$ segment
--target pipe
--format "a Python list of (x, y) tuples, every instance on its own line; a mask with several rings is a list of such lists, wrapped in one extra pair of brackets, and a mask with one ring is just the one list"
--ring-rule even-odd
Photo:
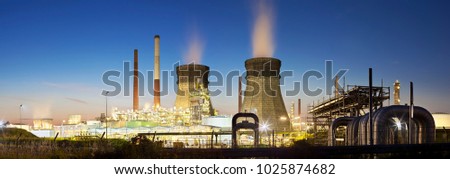
[(372, 145), (374, 144), (373, 137), (373, 104), (372, 83), (372, 68), (369, 68), (369, 118), (370, 132), (370, 145)]
[(155, 107), (159, 107), (160, 105), (160, 39), (159, 35), (155, 35), (154, 38), (154, 105)]
[(133, 110), (136, 111), (139, 109), (139, 93), (138, 88), (139, 83), (138, 76), (138, 51), (136, 48), (134, 51), (134, 66), (133, 89)]
[[(355, 117), (341, 117), (336, 119), (330, 124), (330, 128), (328, 132), (328, 145), (331, 146), (336, 146), (336, 129), (341, 126), (347, 126), (347, 130), (350, 123), (354, 118)], [(344, 141), (347, 142), (347, 141), (348, 140)]]
[(382, 109), (383, 106), (384, 92), (383, 88), (385, 87), (383, 87), (384, 83), (382, 78), (381, 81), (381, 88), (380, 92), (381, 100), (380, 106)]
[[(376, 137), (375, 142), (376, 145), (385, 144), (389, 144), (386, 133), (388, 128), (393, 123), (392, 118), (396, 117), (403, 123), (409, 122), (410, 120), (408, 113), (410, 113), (411, 109), (410, 106), (395, 105), (393, 106), (385, 107), (378, 111), (374, 119), (374, 133)], [(410, 138), (414, 137), (412, 132), (415, 131), (416, 137), (417, 139), (416, 143), (430, 143), (434, 142), (435, 138), (435, 124), (434, 119), (429, 111), (423, 108), (418, 106), (413, 106), (413, 115), (416, 117), (411, 120), (411, 126), (412, 127), (408, 126), (408, 133), (411, 132)], [(417, 127), (413, 127), (413, 124), (417, 125)], [(408, 142), (406, 139), (404, 143)]]
[(409, 144), (412, 144), (412, 125), (411, 121), (413, 120), (414, 116), (414, 107), (413, 90), (413, 82), (410, 82), (410, 106), (409, 111), (408, 128), (408, 136)]
[(239, 76), (238, 85), (238, 113), (240, 113), (242, 109), (242, 76)]

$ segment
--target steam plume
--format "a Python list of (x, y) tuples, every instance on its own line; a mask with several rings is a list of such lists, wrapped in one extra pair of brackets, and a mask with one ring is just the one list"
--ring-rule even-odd
[(191, 63), (193, 62), (197, 64), (200, 64), (202, 58), (203, 48), (203, 44), (204, 44), (197, 32), (198, 31), (194, 31), (189, 37), (189, 41), (188, 50), (186, 54), (184, 55), (185, 57), (184, 59), (185, 63)]
[(253, 47), (253, 57), (272, 57), (274, 52), (274, 47), (273, 34), (273, 14), (272, 9), (267, 5), (265, 1), (261, 0), (257, 3), (256, 17), (253, 29), (252, 41)]

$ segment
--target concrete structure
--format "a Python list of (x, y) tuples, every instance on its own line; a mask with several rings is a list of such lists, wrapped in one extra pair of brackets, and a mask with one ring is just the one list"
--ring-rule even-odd
[(133, 85), (133, 110), (136, 111), (139, 109), (139, 85), (138, 68), (138, 51), (136, 48), (134, 51), (134, 68)]
[(290, 120), (287, 112), (285, 106), (280, 88), (279, 74), (281, 65), (281, 61), (275, 58), (267, 57), (250, 58), (244, 63), (247, 71), (246, 82), (246, 89), (244, 95), (243, 109), (240, 111), (254, 113), (258, 116), (261, 124), (266, 124), (272, 129), (280, 131), (285, 131), (290, 130)]
[(154, 105), (155, 107), (159, 107), (160, 105), (160, 39), (159, 35), (155, 35), (154, 40)]
[[(212, 106), (211, 101), (209, 97), (208, 86), (209, 82), (208, 79), (209, 71), (209, 67), (204, 65), (196, 64), (192, 63), (192, 64), (181, 65), (176, 67), (177, 79), (177, 83), (178, 87), (177, 90), (177, 94), (175, 103), (175, 107), (179, 109), (191, 109), (191, 116), (192, 115), (214, 115), (214, 110)], [(192, 108), (197, 108), (193, 110)], [(196, 118), (201, 121), (201, 119)], [(196, 113), (200, 112), (201, 114)]]
[(209, 116), (211, 117), (203, 118), (202, 121), (202, 125), (209, 126), (217, 127), (221, 128), (221, 131), (231, 131), (231, 128), (232, 118), (228, 116)]
[(394, 105), (400, 105), (400, 84), (398, 80), (396, 80), (394, 84), (394, 89), (393, 93), (394, 97)]

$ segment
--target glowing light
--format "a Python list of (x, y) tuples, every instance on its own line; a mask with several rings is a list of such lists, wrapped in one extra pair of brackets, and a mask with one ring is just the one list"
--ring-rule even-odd
[(262, 124), (261, 122), (261, 127), (260, 127), (262, 131), (266, 131), (270, 130), (269, 126), (270, 126), (267, 122), (263, 122)]
[(393, 119), (397, 128), (400, 130), (401, 130), (401, 124), (402, 126), (400, 119), (398, 117), (394, 117)]

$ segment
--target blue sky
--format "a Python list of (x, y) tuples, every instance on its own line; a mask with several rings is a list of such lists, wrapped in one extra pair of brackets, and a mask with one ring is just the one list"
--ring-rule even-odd
[[(204, 45), (201, 62), (223, 73), (233, 70), (244, 70), (244, 61), (252, 56), (251, 34), (254, 21), (256, 1), (203, 1), (199, 0), (181, 1), (148, 1), (140, 0), (122, 1), (110, 0), (24, 1), (0, 0), (0, 110), (0, 119), (13, 121), (19, 119), (19, 105), (24, 103), (23, 118), (49, 117), (59, 120), (67, 119), (70, 114), (82, 114), (84, 119), (90, 119), (104, 112), (104, 98), (101, 94), (101, 89), (109, 89), (101, 80), (102, 74), (109, 70), (122, 70), (124, 61), (132, 61), (134, 49), (139, 49), (140, 71), (153, 70), (153, 36), (158, 33), (161, 37), (161, 70), (171, 70), (173, 64), (184, 59), (189, 45), (188, 41), (194, 30), (199, 35)], [(350, 69), (345, 78), (347, 84), (367, 85), (367, 72), (369, 67), (373, 68), (375, 85), (383, 79), (385, 84), (391, 86), (396, 79), (402, 83), (402, 103), (408, 102), (408, 83), (412, 80), (415, 84), (416, 104), (427, 108), (432, 112), (450, 112), (450, 32), (450, 1), (408, 1), (404, 0), (390, 1), (321, 1), (285, 0), (269, 2), (274, 11), (274, 57), (282, 59), (282, 70), (293, 70), (296, 77), (286, 79), (287, 85), (281, 89), (290, 89), (293, 81), (300, 81), (303, 72), (314, 69), (324, 72), (325, 60), (333, 60), (335, 69)], [(212, 98), (214, 107), (224, 114), (236, 113), (237, 96), (227, 97), (223, 95)], [(131, 98), (120, 95), (109, 99), (111, 105), (123, 109), (131, 108)], [(303, 94), (293, 97), (285, 97), (285, 103), (289, 104), (298, 98), (302, 98), (304, 102), (303, 109), (306, 113), (306, 104), (323, 97), (310, 97)], [(173, 105), (175, 98), (173, 94), (162, 98), (162, 106), (169, 107)], [(147, 94), (141, 98), (141, 108), (146, 103), (152, 104), (153, 97)], [(325, 80), (311, 80), (311, 86), (323, 88)]]

